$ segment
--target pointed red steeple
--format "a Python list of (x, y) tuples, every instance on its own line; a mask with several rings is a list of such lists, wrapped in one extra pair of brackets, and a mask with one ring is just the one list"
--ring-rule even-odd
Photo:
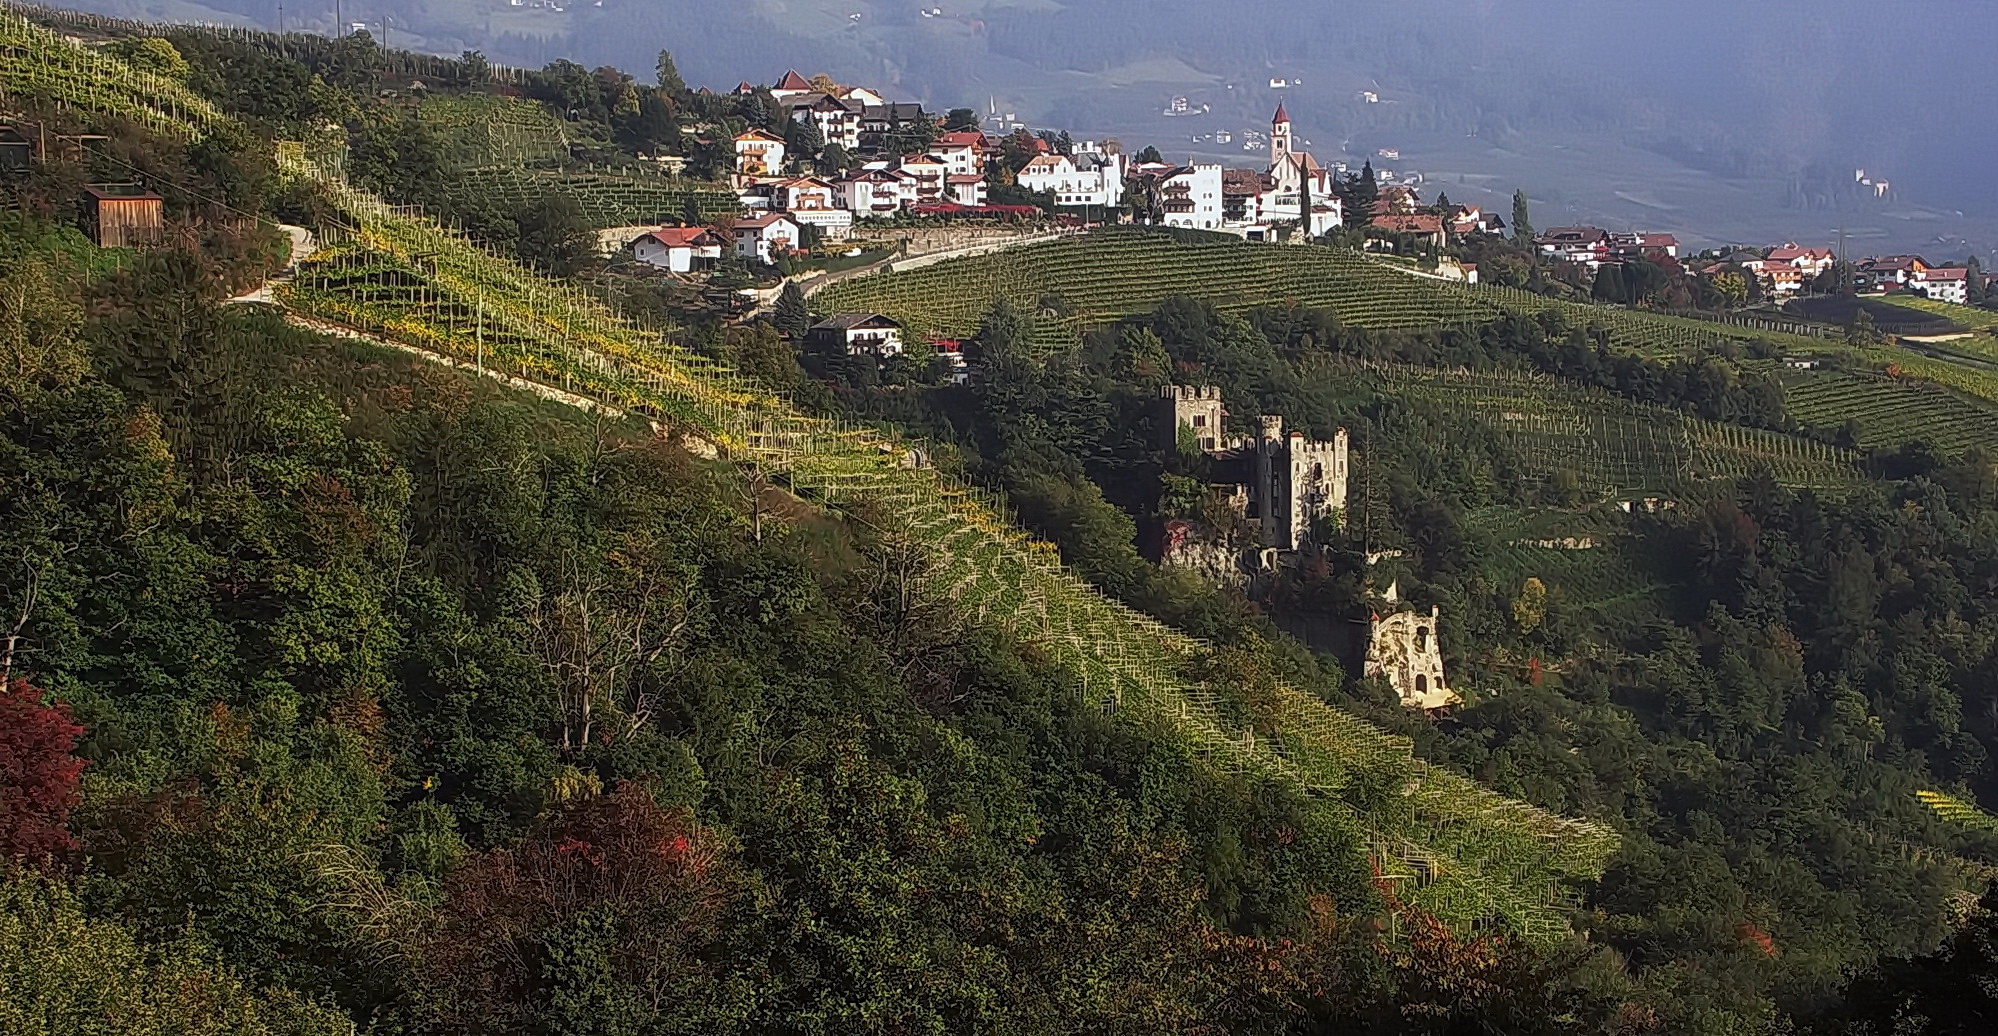
[(1279, 106), (1273, 118), (1273, 125), (1283, 124), (1291, 121), (1284, 105), (1280, 100)]

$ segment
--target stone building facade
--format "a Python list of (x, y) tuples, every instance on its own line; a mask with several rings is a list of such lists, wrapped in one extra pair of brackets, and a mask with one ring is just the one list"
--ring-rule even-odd
[(1446, 707), (1462, 700), (1448, 685), (1444, 672), (1438, 632), (1440, 609), (1434, 606), (1426, 616), (1415, 610), (1398, 611), (1385, 617), (1375, 616), (1370, 624), (1368, 648), (1363, 675), (1385, 677), (1405, 707), (1428, 710)]
[(1265, 544), (1283, 551), (1298, 550), (1312, 542), (1314, 525), (1322, 519), (1343, 518), (1349, 479), (1349, 436), (1345, 429), (1339, 429), (1331, 442), (1308, 440), (1302, 432), (1285, 433), (1281, 416), (1261, 415), (1254, 463), (1258, 488), (1251, 494), (1262, 522)]
[(1177, 444), (1183, 430), (1192, 432), (1201, 450), (1214, 458), (1217, 482), (1238, 484), (1246, 490), (1249, 514), (1259, 522), (1263, 546), (1290, 553), (1311, 546), (1313, 527), (1322, 519), (1343, 517), (1350, 474), (1349, 435), (1341, 428), (1331, 441), (1315, 441), (1296, 431), (1286, 433), (1282, 416), (1261, 415), (1255, 438), (1227, 437), (1221, 426), (1226, 412), (1217, 387), (1169, 386), (1161, 390), (1162, 407), (1167, 410), (1165, 427), (1168, 448)]
[(1166, 386), (1161, 389), (1162, 401), (1170, 410), (1171, 422), (1167, 425), (1169, 438), (1163, 445), (1169, 450), (1176, 448), (1181, 429), (1190, 430), (1202, 452), (1213, 453), (1225, 448), (1223, 422), (1225, 414), (1219, 387)]

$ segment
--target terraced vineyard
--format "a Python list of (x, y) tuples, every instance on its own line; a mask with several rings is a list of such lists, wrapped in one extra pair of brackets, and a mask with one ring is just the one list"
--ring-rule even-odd
[(1785, 406), (1794, 419), (1809, 426), (1838, 427), (1849, 419), (1857, 422), (1858, 444), (1864, 447), (1890, 447), (1923, 438), (1942, 450), (1953, 453), (1977, 445), (1998, 446), (1998, 410), (1933, 383), (1897, 379), (1875, 373), (1827, 370), (1784, 373)]
[(496, 97), (452, 96), (427, 99), (418, 108), (418, 119), (439, 139), (446, 162), (459, 169), (515, 168), (566, 163), (571, 157), (570, 139), (560, 120), (538, 103)]
[(1826, 344), (1822, 339), (1651, 312), (1555, 300), (1523, 290), (1492, 285), (1444, 285), (1446, 291), (1466, 293), (1504, 311), (1528, 317), (1551, 310), (1560, 312), (1571, 324), (1599, 326), (1609, 331), (1614, 347), (1653, 356), (1683, 355), (1727, 342), (1742, 343), (1758, 340), (1772, 342), (1806, 354), (1822, 350)]
[(1488, 535), (1493, 543), (1481, 566), (1497, 586), (1510, 592), (1530, 577), (1541, 579), (1559, 604), (1575, 612), (1585, 612), (1598, 622), (1654, 615), (1661, 588), (1623, 554), (1619, 524), (1600, 514), (1535, 513), (1495, 506), (1469, 514), (1466, 523)]
[(1441, 290), (1441, 284), (1414, 279), (1351, 252), (1319, 247), (1280, 248), (1242, 242), (1187, 244), (1144, 230), (1116, 228), (990, 255), (951, 260), (914, 271), (857, 278), (825, 289), (814, 304), (828, 311), (873, 311), (893, 316), (921, 333), (951, 337), (972, 335), (984, 313), (1002, 296), (1031, 311), (1045, 295), (1055, 294), (1085, 326), (1148, 311), (1169, 296), (1190, 296), (1235, 309), (1282, 300), (1332, 308), (1347, 322), (1374, 328), (1408, 328), (1467, 323), (1489, 318), (1496, 309), (1473, 298)]
[[(1025, 536), (989, 495), (904, 462), (907, 446), (871, 430), (810, 418), (720, 366), (617, 318), (587, 295), (485, 253), (435, 222), (348, 187), (333, 168), (295, 143), (279, 148), (283, 168), (325, 186), (347, 225), (317, 227), (326, 243), (276, 295), (298, 320), (336, 323), (470, 365), (503, 370), (613, 406), (649, 412), (735, 463), (757, 466), (804, 496), (836, 508), (863, 503), (871, 521), (921, 549), (930, 560), (929, 589), (953, 600), (968, 615), (1034, 643), (1075, 676), (1091, 700), (1182, 732), (1215, 766), (1297, 783), (1327, 820), (1363, 835), (1384, 875), (1405, 885), (1402, 897), (1458, 924), (1497, 921), (1536, 938), (1558, 938), (1567, 931), (1567, 892), (1598, 875), (1619, 840), (1609, 829), (1536, 810), (1413, 757), (1412, 745), (1281, 684), (1232, 690), (1190, 678), (1209, 647), (1105, 597), (1066, 571), (1052, 547)], [(189, 137), (215, 116), (146, 89), (140, 75), (111, 61), (90, 84), (59, 75), (45, 80), (53, 99), (147, 118)], [(38, 51), (57, 45), (31, 26), (9, 24), (0, 54), (0, 74), (44, 63)], [(100, 59), (65, 55), (81, 66)]]
[(722, 368), (613, 317), (592, 300), (490, 256), (433, 224), (342, 186), (291, 148), (286, 163), (330, 181), (360, 229), (313, 259), (281, 298), (302, 311), (483, 366), (496, 367), (616, 405), (664, 414), (732, 460), (770, 471), (800, 493), (836, 507), (864, 501), (877, 525), (885, 521), (933, 557), (932, 587), (974, 615), (1037, 644), (1080, 677), (1090, 697), (1179, 728), (1218, 765), (1296, 781), (1313, 791), (1330, 819), (1366, 832), (1383, 867), (1408, 880), (1410, 897), (1459, 923), (1495, 917), (1539, 937), (1566, 930), (1558, 890), (1597, 873), (1617, 842), (1612, 832), (1518, 804), (1414, 758), (1409, 741), (1383, 733), (1289, 687), (1265, 687), (1247, 696), (1193, 682), (1186, 675), (1208, 648), (1106, 597), (1065, 571), (1052, 547), (1027, 538), (986, 494), (901, 462), (907, 447), (877, 433), (805, 417)]
[(1380, 366), (1366, 368), (1382, 379), (1384, 390), (1424, 398), (1477, 417), (1509, 446), (1530, 481), (1548, 481), (1568, 471), (1597, 493), (1619, 496), (1670, 494), (1719, 480), (1739, 478), (1765, 468), (1780, 482), (1803, 487), (1848, 484), (1864, 477), (1856, 454), (1799, 437), (1696, 419), (1674, 411), (1637, 404), (1598, 392), (1580, 390), (1543, 376), (1502, 372), (1443, 371), (1425, 368)]
[(550, 195), (566, 196), (576, 201), (586, 220), (599, 229), (649, 223), (680, 222), (691, 204), (703, 221), (736, 211), (741, 205), (733, 193), (717, 185), (662, 176), (494, 168), (469, 171), (454, 180), (454, 186), (470, 194), (516, 206)]
[(736, 195), (727, 185), (672, 177), (645, 167), (577, 168), (571, 159), (571, 139), (561, 121), (539, 104), (496, 97), (446, 97), (427, 100), (419, 107), (420, 119), (439, 137), (453, 173), (448, 182), (456, 195), (518, 208), (546, 196), (563, 196), (574, 200), (592, 226), (603, 228), (681, 220), (691, 208), (700, 219), (711, 219), (740, 208)]
[(214, 106), (179, 82), (139, 70), (118, 59), (35, 24), (10, 9), (0, 5), (0, 99), (33, 104), (58, 104), (96, 114), (130, 119), (154, 131), (185, 139), (193, 139), (223, 118)]

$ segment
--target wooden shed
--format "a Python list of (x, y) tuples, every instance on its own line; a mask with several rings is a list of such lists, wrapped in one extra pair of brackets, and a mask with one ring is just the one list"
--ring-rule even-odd
[(99, 247), (145, 247), (160, 244), (164, 236), (162, 197), (135, 185), (94, 185), (85, 188), (84, 230)]
[(13, 126), (0, 124), (0, 170), (18, 169), (27, 167), (33, 160), (35, 148), (33, 141)]

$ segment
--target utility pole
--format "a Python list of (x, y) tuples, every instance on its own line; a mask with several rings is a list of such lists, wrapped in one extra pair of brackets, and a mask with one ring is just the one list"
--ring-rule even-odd
[(342, 10), (340, 0), (335, 0), (335, 21), (332, 34), (333, 38), (338, 38), (344, 35), (343, 30)]

